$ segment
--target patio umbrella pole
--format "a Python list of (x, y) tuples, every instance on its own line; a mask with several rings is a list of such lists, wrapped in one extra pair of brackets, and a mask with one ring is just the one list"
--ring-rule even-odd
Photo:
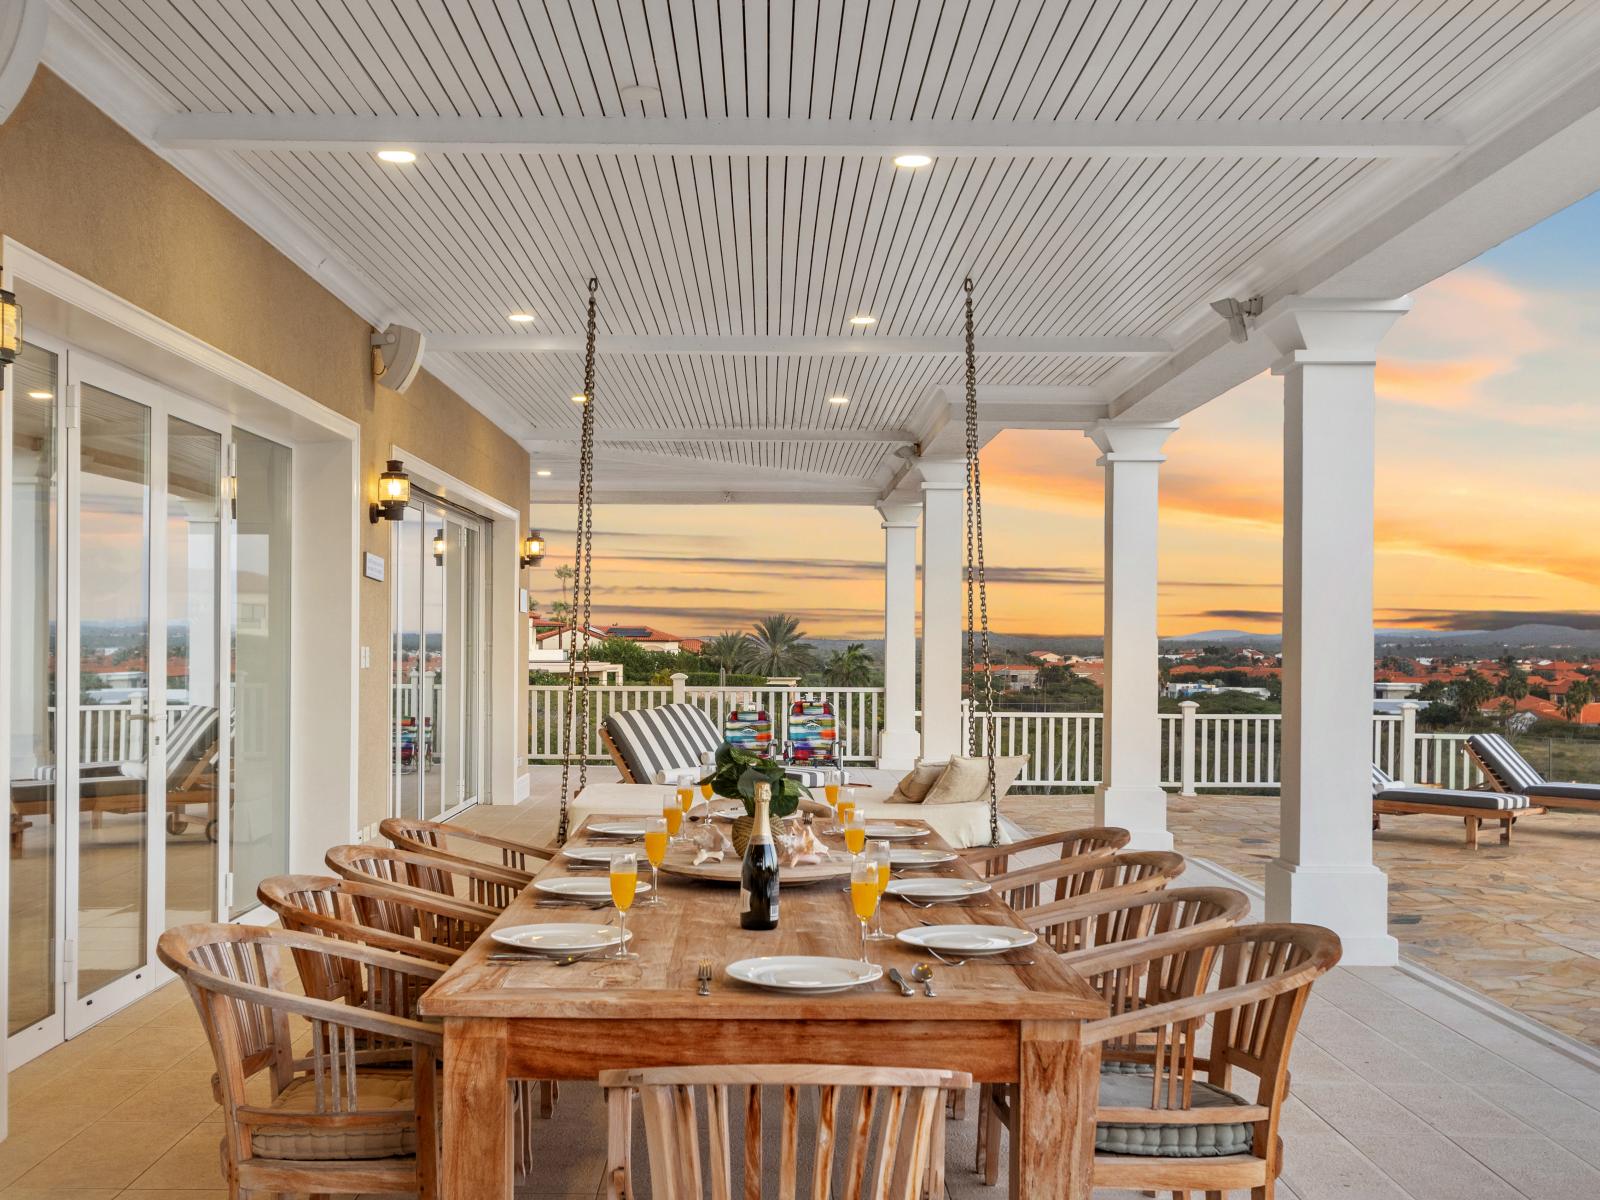
[[(977, 381), (974, 323), (973, 282), (970, 276), (964, 280), (966, 490), (965, 495), (966, 538), (966, 627), (965, 648), (966, 670), (970, 679), (980, 656), (982, 705), (969, 722), (969, 755), (986, 757), (991, 846), (1000, 844), (995, 760), (994, 717), (995, 702), (985, 573), (978, 426)], [(973, 687), (974, 701), (979, 700), (979, 686)]]
[[(568, 673), (566, 714), (562, 734), (562, 775), (557, 843), (564, 845), (568, 835), (571, 770), (576, 750), (579, 794), (584, 790), (590, 742), (590, 640), (592, 560), (592, 489), (595, 410), (595, 359), (598, 279), (592, 276), (588, 282), (587, 326), (579, 457), (577, 515), (575, 530), (575, 571), (573, 584), (571, 668)], [(575, 653), (582, 638), (581, 658)]]

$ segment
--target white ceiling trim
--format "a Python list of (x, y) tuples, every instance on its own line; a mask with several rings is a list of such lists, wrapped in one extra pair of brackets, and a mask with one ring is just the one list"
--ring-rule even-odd
[[(916, 443), (916, 436), (903, 430), (847, 429), (813, 429), (782, 427), (714, 427), (699, 429), (686, 429), (682, 427), (658, 427), (654, 428), (598, 428), (593, 432), (596, 442), (604, 444), (648, 443), (689, 439), (757, 443), (819, 442), (903, 445)], [(578, 443), (580, 435), (577, 429), (536, 429), (523, 444), (531, 449), (543, 445)]]
[[(949, 357), (964, 355), (964, 346), (958, 337), (935, 338), (862, 335), (858, 337), (740, 336), (664, 336), (597, 335), (597, 350), (609, 355), (814, 356), (820, 355)], [(976, 351), (981, 354), (1051, 357), (1099, 356), (1116, 357), (1155, 357), (1170, 354), (1173, 348), (1161, 338), (1125, 336), (1071, 337), (1048, 338), (998, 337), (976, 339)], [(427, 347), (432, 353), (582, 354), (586, 348), (583, 336), (487, 335), (426, 333)]]
[(158, 144), (178, 150), (371, 152), (390, 146), (422, 153), (677, 155), (706, 153), (737, 156), (802, 155), (892, 156), (912, 151), (939, 157), (1345, 157), (1368, 158), (1446, 156), (1461, 148), (1464, 136), (1449, 124), (1435, 121), (1289, 120), (1221, 121), (852, 121), (801, 119), (519, 118), (197, 112), (170, 116), (157, 125)]

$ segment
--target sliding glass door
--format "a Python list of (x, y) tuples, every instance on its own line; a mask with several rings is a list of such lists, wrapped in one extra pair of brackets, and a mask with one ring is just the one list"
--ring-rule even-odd
[(9, 1025), (13, 1066), (75, 1034), (156, 986), (165, 975), (153, 957), (156, 940), (171, 925), (234, 915), (253, 906), (259, 878), (288, 868), (288, 692), (291, 451), (230, 425), (224, 413), (49, 339), (31, 340), (11, 375), (8, 520), (12, 545), (10, 640), (11, 932)]
[(485, 746), (483, 733), (484, 619), (487, 522), (443, 501), (414, 492), (411, 505), (394, 528), (393, 553), (394, 630), (392, 648), (392, 812), (437, 821), (480, 799)]

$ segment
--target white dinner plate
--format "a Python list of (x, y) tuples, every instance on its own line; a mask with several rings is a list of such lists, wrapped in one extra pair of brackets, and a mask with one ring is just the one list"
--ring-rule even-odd
[[(590, 900), (611, 899), (609, 877), (581, 877), (567, 876), (548, 879), (535, 879), (533, 886), (537, 891), (560, 896)], [(652, 886), (641, 878), (636, 887), (636, 895), (648, 894)]]
[(562, 848), (563, 856), (578, 862), (597, 864), (608, 864), (613, 857), (620, 853), (637, 853), (636, 850), (610, 845), (590, 845), (568, 845)]
[(998, 954), (1034, 944), (1039, 939), (1034, 932), (1003, 925), (967, 924), (947, 924), (928, 926), (919, 926), (902, 930), (897, 934), (897, 939), (909, 945), (971, 956), (980, 956)]
[(746, 815), (743, 805), (736, 803), (727, 804), (710, 807), (709, 815), (712, 820), (731, 822)]
[(730, 978), (770, 990), (815, 995), (839, 993), (880, 979), (884, 969), (877, 964), (844, 958), (801, 956), (768, 956), (741, 960), (728, 965), (725, 972)]
[(592, 824), (587, 827), (587, 832), (597, 834), (625, 838), (642, 838), (647, 830), (644, 821), (605, 821)]
[(891, 880), (886, 889), (889, 893), (921, 902), (932, 902), (962, 900), (991, 891), (991, 885), (986, 881), (952, 878), (909, 878)]
[(868, 840), (886, 840), (890, 841), (912, 839), (927, 836), (928, 830), (894, 823), (869, 823), (864, 827)]
[(955, 860), (957, 856), (952, 852), (939, 850), (915, 848), (890, 848), (891, 867), (928, 867), (950, 862)]
[(490, 931), (492, 938), (498, 943), (518, 949), (552, 956), (595, 951), (616, 945), (622, 939), (620, 931), (614, 926), (576, 923), (542, 923), (507, 927)]

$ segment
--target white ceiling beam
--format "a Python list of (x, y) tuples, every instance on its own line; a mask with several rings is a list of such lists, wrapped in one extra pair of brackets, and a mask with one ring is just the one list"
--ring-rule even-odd
[(911, 151), (939, 156), (1054, 158), (1069, 157), (1434, 157), (1452, 154), (1464, 141), (1455, 128), (1435, 121), (949, 121), (855, 121), (799, 119), (711, 119), (543, 117), (519, 118), (199, 113), (170, 115), (157, 126), (156, 142), (169, 149), (232, 151), (315, 151), (370, 152), (386, 147), (402, 147), (420, 153), (669, 155), (676, 154), (893, 156)]
[[(638, 336), (598, 335), (597, 352), (614, 355), (808, 356), (842, 355), (871, 356), (962, 356), (965, 351), (960, 336), (938, 338), (865, 335), (845, 337), (759, 336)], [(1014, 338), (978, 338), (975, 347), (980, 354), (1057, 357), (1066, 356), (1158, 357), (1171, 353), (1171, 345), (1161, 338), (1126, 336)], [(582, 336), (492, 335), (430, 333), (425, 334), (427, 353), (472, 353), (583, 354), (586, 348)]]
[[(768, 486), (749, 488), (747, 479), (744, 485), (734, 484), (724, 488), (702, 486), (692, 489), (677, 489), (652, 485), (610, 488), (596, 484), (593, 503), (605, 505), (635, 504), (646, 505), (705, 505), (732, 504), (870, 506), (880, 498), (877, 488), (801, 487), (785, 489)], [(572, 503), (576, 495), (570, 488), (556, 489), (540, 486), (532, 496), (532, 503)]]
[[(891, 445), (914, 444), (916, 436), (904, 430), (723, 427), (662, 427), (651, 428), (600, 428), (595, 431), (595, 442), (602, 444), (617, 444), (675, 442), (778, 443), (886, 444)], [(528, 450), (537, 450), (548, 444), (560, 444), (567, 449), (579, 441), (580, 431), (576, 428), (550, 429), (541, 428), (533, 431), (523, 443)]]

